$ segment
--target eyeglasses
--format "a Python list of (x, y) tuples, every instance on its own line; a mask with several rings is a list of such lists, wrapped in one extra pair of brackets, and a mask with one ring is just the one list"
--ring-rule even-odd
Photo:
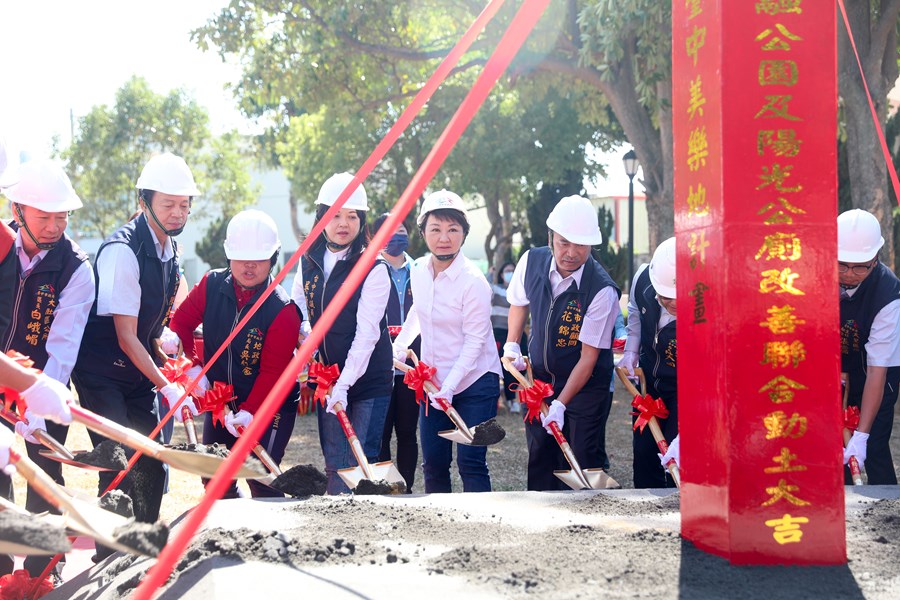
[(838, 272), (842, 274), (847, 273), (848, 271), (855, 275), (864, 275), (875, 266), (874, 260), (873, 263), (869, 265), (854, 265), (852, 266), (842, 262), (838, 262)]

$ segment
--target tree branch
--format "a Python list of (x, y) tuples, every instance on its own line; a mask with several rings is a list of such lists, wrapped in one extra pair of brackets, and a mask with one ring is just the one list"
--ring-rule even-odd
[(900, 0), (887, 0), (882, 3), (880, 16), (876, 26), (872, 31), (870, 46), (866, 62), (870, 64), (880, 64), (885, 55), (886, 45), (892, 33), (896, 30), (897, 24), (898, 14), (900, 14)]

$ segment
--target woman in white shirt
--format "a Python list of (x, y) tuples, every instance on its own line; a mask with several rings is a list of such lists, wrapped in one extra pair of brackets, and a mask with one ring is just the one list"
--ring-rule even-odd
[[(317, 411), (320, 442), (325, 460), (328, 494), (337, 494), (350, 491), (337, 474), (337, 470), (356, 465), (351, 450), (336, 415), (335, 404), (343, 405), (369, 461), (375, 461), (380, 451), (382, 433), (393, 386), (392, 352), (385, 314), (391, 286), (388, 270), (384, 261), (377, 261), (335, 321), (318, 349), (319, 357), (325, 365), (339, 365), (340, 375), (326, 401), (326, 410)], [(366, 220), (367, 196), (361, 183), (304, 256), (292, 289), (292, 297), (300, 308), (304, 321), (300, 330), (306, 334), (316, 323), (363, 253), (367, 236)], [(317, 198), (316, 222), (320, 219), (354, 178), (349, 172), (333, 175), (324, 183)]]
[[(452, 404), (467, 424), (474, 425), (496, 416), (500, 366), (491, 325), (491, 287), (479, 269), (459, 251), (470, 229), (466, 211), (460, 196), (442, 189), (424, 199), (417, 223), (431, 254), (416, 261), (411, 271), (411, 285), (415, 301), (394, 344), (395, 357), (404, 354), (408, 346), (421, 332), (423, 361), (437, 370), (435, 379), (442, 388), (434, 395)], [(450, 466), (453, 458), (453, 443), (439, 436), (437, 432), (454, 428), (453, 424), (433, 399), (431, 410), (424, 402), (420, 410), (420, 435), (423, 457), (425, 493), (451, 492)], [(491, 491), (491, 486), (485, 447), (457, 445), (457, 464), (465, 492)]]

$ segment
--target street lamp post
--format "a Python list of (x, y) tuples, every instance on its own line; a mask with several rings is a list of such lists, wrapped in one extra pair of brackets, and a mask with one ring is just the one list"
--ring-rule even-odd
[(630, 290), (634, 270), (633, 261), (634, 233), (634, 193), (633, 180), (640, 165), (635, 152), (632, 148), (623, 157), (623, 162), (626, 174), (629, 178), (628, 213), (628, 245), (627, 284)]

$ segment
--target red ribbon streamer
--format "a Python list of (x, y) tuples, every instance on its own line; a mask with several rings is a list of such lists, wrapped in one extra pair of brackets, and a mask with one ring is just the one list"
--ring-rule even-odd
[(328, 395), (329, 389), (337, 380), (340, 374), (340, 370), (337, 364), (327, 365), (317, 362), (313, 362), (309, 368), (308, 381), (315, 382), (317, 386), (314, 397), (314, 401), (318, 401), (322, 406), (325, 406), (325, 396)]
[(630, 414), (638, 417), (633, 426), (633, 430), (639, 430), (642, 432), (653, 416), (659, 419), (664, 419), (669, 416), (669, 412), (662, 399), (654, 399), (648, 394), (644, 396), (636, 395), (631, 405), (638, 410)]
[(182, 355), (180, 358), (168, 358), (161, 369), (162, 373), (170, 383), (177, 383), (183, 386), (188, 382), (190, 378), (185, 372), (191, 368), (193, 364), (191, 360)]
[(524, 420), (529, 423), (541, 415), (541, 408), (544, 398), (551, 398), (555, 393), (551, 385), (545, 382), (538, 380), (534, 380), (532, 386), (526, 388), (514, 383), (509, 389), (519, 394), (519, 401), (526, 405), (527, 411)]
[[(54, 589), (53, 583), (48, 578), (41, 580), (37, 578), (32, 578), (27, 570), (19, 569), (10, 574), (3, 575), (0, 579), (0, 600), (26, 600), (30, 598), (34, 599), (42, 597)], [(34, 586), (35, 592), (31, 591)]]
[(843, 424), (845, 428), (855, 431), (859, 425), (860, 417), (860, 411), (859, 407), (851, 406), (844, 411), (843, 418)]
[(433, 383), (432, 379), (436, 374), (436, 368), (430, 366), (425, 363), (420, 361), (416, 367), (406, 372), (404, 376), (404, 382), (409, 388), (415, 392), (416, 403), (420, 405), (425, 399), (425, 384), (430, 381)]

